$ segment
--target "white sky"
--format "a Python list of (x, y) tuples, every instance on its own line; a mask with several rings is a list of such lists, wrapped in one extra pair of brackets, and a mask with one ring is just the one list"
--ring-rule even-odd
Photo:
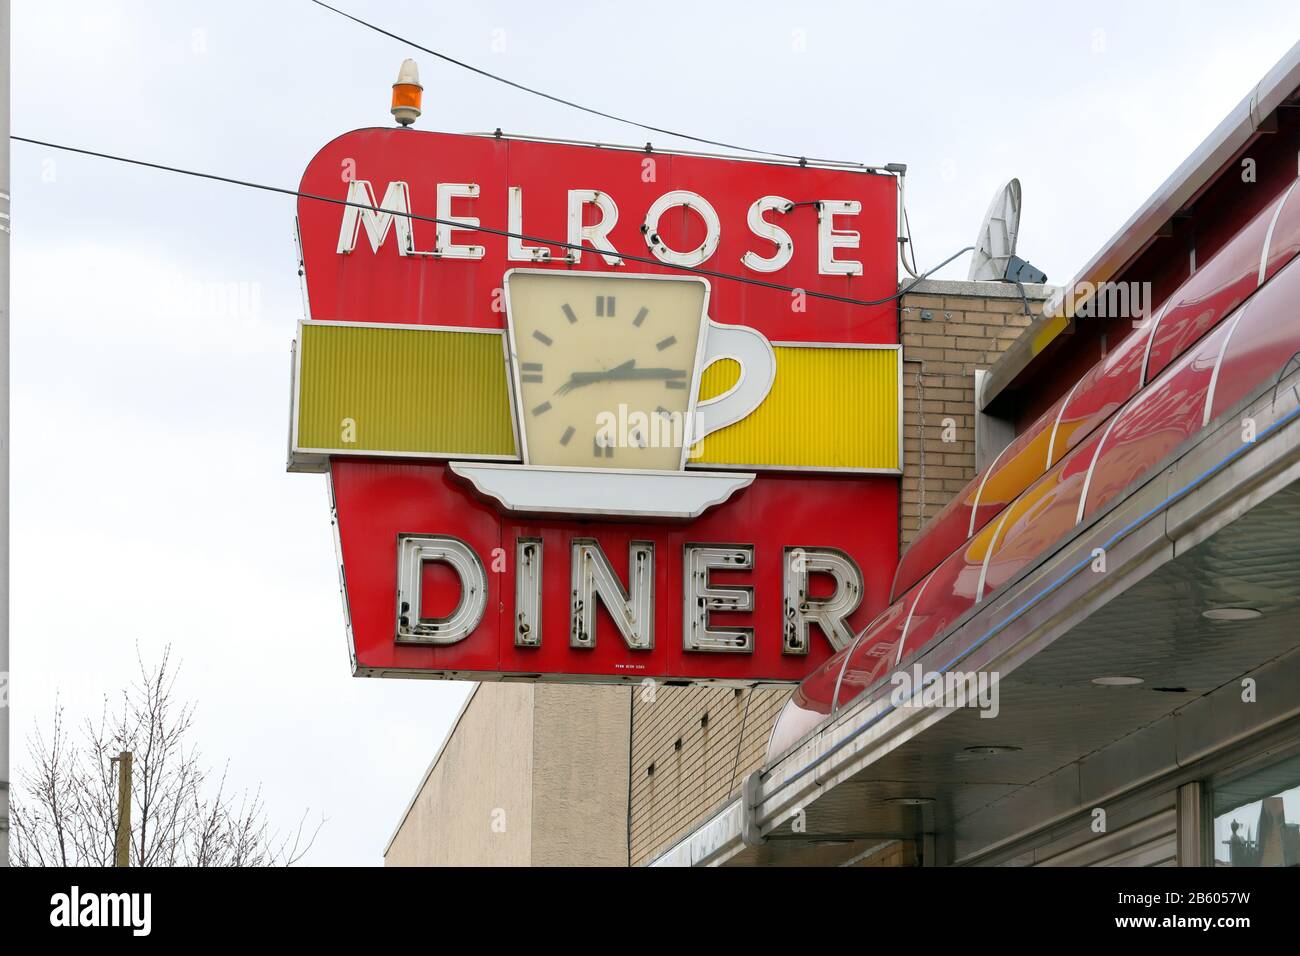
[[(198, 742), (214, 765), (230, 758), (233, 783), (262, 788), (273, 820), (288, 826), (305, 807), (328, 818), (309, 863), (379, 864), (384, 844), (468, 689), (466, 684), (352, 680), (348, 671), (323, 478), (284, 473), (289, 343), (302, 306), (293, 257), (292, 199), (13, 144), (13, 339), (12, 646), (15, 770), (22, 772), (25, 736), (51, 713), (57, 689), (74, 715), (130, 679), (136, 643), (149, 661), (170, 641), (183, 660), (180, 693), (199, 702)], [(1062, 283), (1087, 259), (1300, 36), (1300, 8), (1291, 0), (1223, 5), (1088, 3), (1063, 12), (1056, 4), (659, 3), (379, 3), (339, 0), (335, 4), (448, 54), (582, 103), (710, 138), (828, 158), (907, 163), (909, 211), (923, 268), (972, 241), (994, 189), (1014, 174), (1025, 190), (1020, 253)], [(386, 124), (389, 89), (403, 56), (418, 59), (426, 92), (421, 128), (462, 132), (494, 129), (611, 142), (671, 141), (537, 99), (441, 63), (301, 0), (125, 3), (19, 1), (13, 13), (13, 133), (293, 188), (317, 148), (348, 128)], [(964, 279), (965, 258), (943, 274)]]

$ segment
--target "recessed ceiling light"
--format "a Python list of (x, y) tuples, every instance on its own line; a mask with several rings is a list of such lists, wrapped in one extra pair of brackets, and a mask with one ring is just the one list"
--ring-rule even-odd
[(1101, 686), (1130, 686), (1144, 683), (1144, 679), (1139, 677), (1127, 676), (1108, 676), (1091, 679), (1093, 684)]
[(1001, 745), (978, 745), (964, 748), (964, 753), (972, 755), (996, 755), (1017, 752), (1022, 748), (1013, 746)]
[(1202, 616), (1210, 621), (1224, 622), (1243, 621), (1257, 619), (1262, 615), (1258, 609), (1243, 607), (1217, 607), (1208, 609), (1202, 612)]
[(907, 806), (916, 806), (927, 805), (935, 803), (935, 798), (927, 797), (914, 796), (912, 797), (899, 797), (889, 798), (886, 802), (893, 804)]

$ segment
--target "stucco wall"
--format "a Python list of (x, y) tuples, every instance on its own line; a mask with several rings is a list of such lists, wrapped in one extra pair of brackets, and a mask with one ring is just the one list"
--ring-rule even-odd
[(543, 684), (534, 687), (532, 865), (589, 865), (626, 866), (628, 861), (627, 835), (630, 691), (627, 687)]
[(630, 691), (624, 687), (484, 683), (479, 685), (420, 786), (385, 855), (385, 865), (627, 865), (627, 822)]
[(385, 855), (385, 865), (530, 865), (532, 849), (533, 706), (534, 686), (526, 684), (485, 683), (478, 686), (421, 786)]

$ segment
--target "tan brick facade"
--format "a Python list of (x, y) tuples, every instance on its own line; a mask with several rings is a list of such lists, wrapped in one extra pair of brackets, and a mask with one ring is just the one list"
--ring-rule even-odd
[[(902, 298), (900, 310), (900, 336), (903, 346), (904, 376), (904, 457), (899, 534), (900, 549), (906, 546), (929, 518), (933, 517), (975, 473), (975, 370), (988, 368), (1031, 321), (1015, 285), (996, 289), (1002, 296), (952, 295), (955, 288), (970, 287), (970, 283), (926, 282), (921, 286), (926, 294), (914, 293)], [(1031, 289), (1030, 309), (1041, 303), (1041, 292)]]
[(772, 727), (790, 688), (658, 687), (651, 698), (646, 690), (634, 688), (630, 793), (631, 814), (631, 864), (647, 863), (737, 793), (745, 776), (762, 763)]

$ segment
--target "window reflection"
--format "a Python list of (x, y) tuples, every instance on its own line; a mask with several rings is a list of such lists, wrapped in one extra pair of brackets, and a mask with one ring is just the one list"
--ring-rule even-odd
[(1225, 785), (1215, 785), (1214, 797), (1215, 865), (1237, 867), (1300, 866), (1300, 756), (1256, 772)]

